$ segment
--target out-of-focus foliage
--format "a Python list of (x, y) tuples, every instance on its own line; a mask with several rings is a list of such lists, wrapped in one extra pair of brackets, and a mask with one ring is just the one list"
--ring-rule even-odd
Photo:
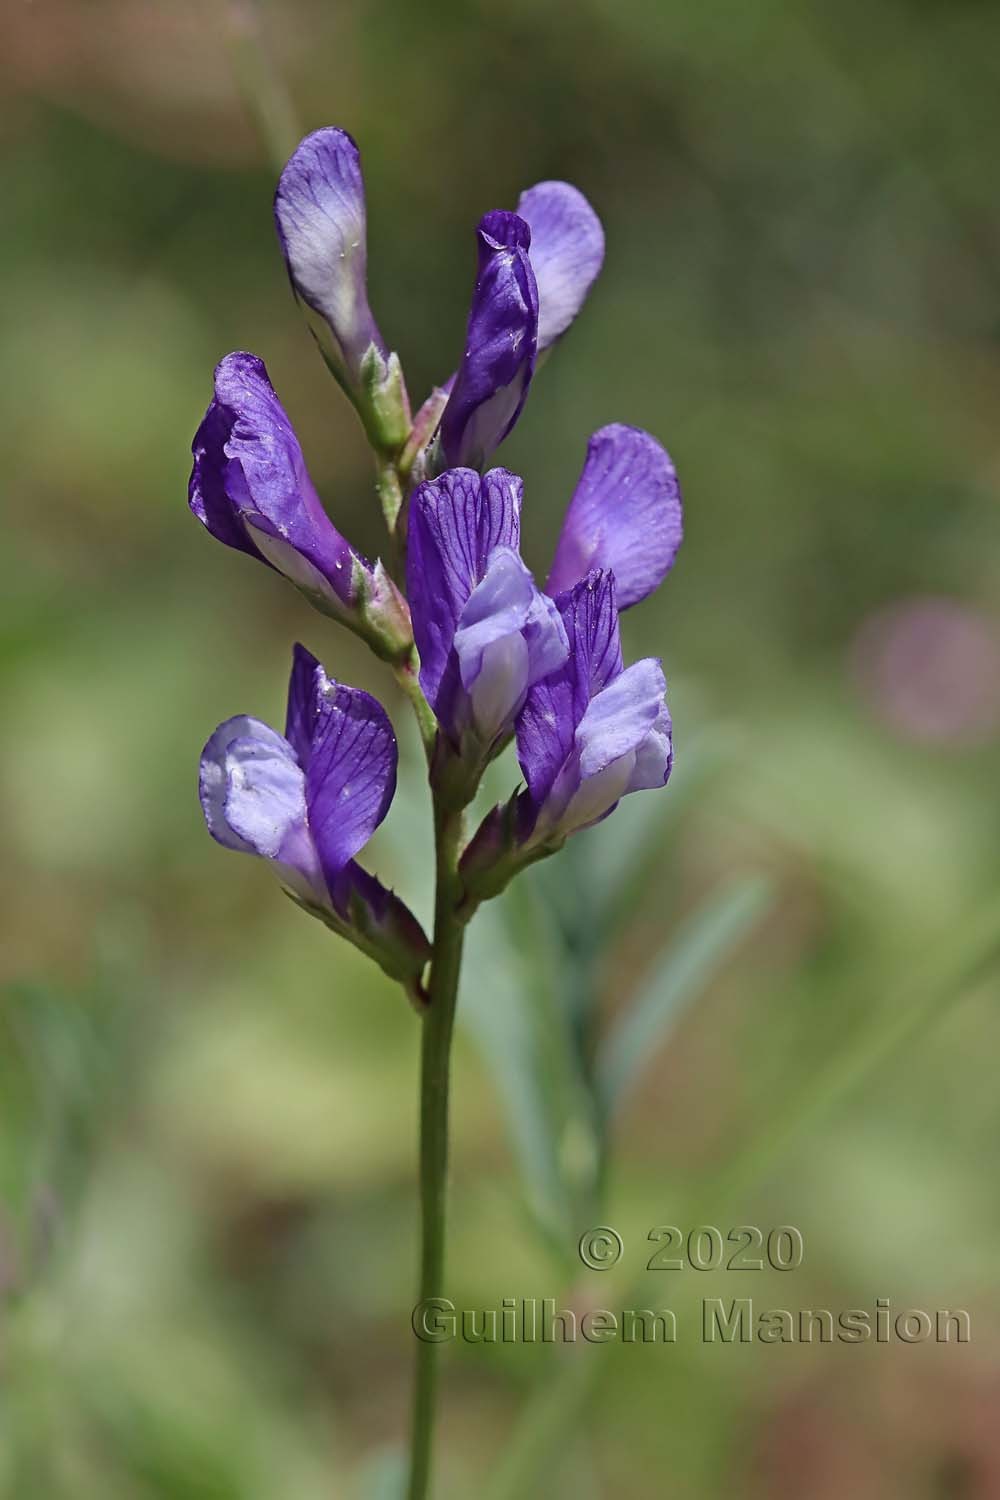
[[(807, 1251), (796, 1273), (648, 1273), (643, 1296), (688, 1327), (674, 1347), (584, 1347), (604, 1368), (588, 1415), (550, 1454), (543, 1487), (551, 1496), (983, 1497), (1000, 1485), (996, 1151), (996, 990), (982, 985), (735, 1196), (697, 1197), (789, 1095), (824, 1066), (997, 889), (1000, 286), (998, 12), (977, 0), (720, 3), (275, 3), (261, 7), (262, 40), (305, 128), (338, 122), (361, 141), (369, 189), (372, 302), (418, 399), (456, 364), (479, 215), (545, 176), (574, 179), (599, 208), (609, 236), (607, 266), (584, 314), (541, 372), (503, 462), (524, 473), (526, 551), (542, 572), (591, 430), (613, 419), (645, 425), (668, 444), (684, 483), (688, 533), (674, 577), (626, 622), (626, 651), (663, 655), (677, 731), (678, 774), (658, 822), (641, 796), (481, 918), (458, 1053), (450, 1288), (459, 1307), (544, 1295), (614, 1308), (649, 1257), (648, 1229), (666, 1222), (797, 1224)], [(273, 172), (235, 82), (231, 36), (247, 13), (224, 4), (51, 0), (4, 13), (0, 380), (4, 392), (3, 787), (3, 1007), (0, 1013), (0, 1494), (62, 1500), (302, 1500), (391, 1492), (408, 1393), (413, 1262), (416, 1023), (396, 992), (279, 896), (263, 870), (210, 844), (193, 793), (201, 742), (230, 713), (278, 716), (291, 641), (300, 637), (335, 674), (381, 694), (403, 736), (406, 710), (377, 666), (266, 571), (215, 545), (185, 511), (188, 448), (219, 356), (241, 346), (264, 356), (339, 527), (373, 556), (381, 533), (366, 450), (291, 301), (269, 219)], [(575, 1263), (594, 1148), (562, 1043), (585, 1014), (610, 1036), (687, 924), (736, 881), (760, 876), (774, 894), (765, 918), (683, 1012), (613, 1123), (614, 1158), (600, 1215), (626, 1240), (620, 1280)], [(446, 1353), (442, 1496), (474, 1493), (571, 1350), (457, 1344)], [(699, 1298), (741, 1295), (764, 1305), (969, 1307), (971, 1346), (706, 1347), (696, 1335)], [(411, 742), (404, 792), (377, 843), (380, 866), (418, 906), (427, 895), (413, 840), (430, 845), (417, 756)], [(550, 912), (587, 892), (615, 927), (580, 991), (569, 981)], [(969, 629), (926, 629), (943, 597)]]

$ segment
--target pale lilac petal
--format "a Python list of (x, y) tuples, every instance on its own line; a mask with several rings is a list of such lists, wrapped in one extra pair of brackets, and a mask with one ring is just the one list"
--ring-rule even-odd
[(554, 602), (539, 593), (529, 572), (514, 549), (502, 546), (492, 553), (485, 576), (470, 596), (453, 639), (462, 686), (471, 702), (473, 724), (482, 740), (489, 742), (509, 728), (533, 684), (561, 666), (568, 653), (567, 635)]
[(294, 755), (286, 741), (274, 730), (255, 718), (239, 715), (220, 724), (203, 748), (199, 771), (199, 795), (207, 827), (213, 838), (228, 848), (242, 852), (255, 853), (260, 852), (231, 826), (226, 816), (226, 805), (229, 792), (227, 769), (227, 753), (230, 746), (238, 742), (254, 742), (275, 755)]
[(274, 204), (276, 226), (292, 284), (299, 296), (328, 322), (346, 370), (356, 382), (364, 354), (372, 343), (383, 356), (387, 350), (369, 309), (366, 281), (366, 207), (358, 147), (349, 135), (341, 129), (327, 126), (304, 138), (281, 173)]
[(659, 720), (666, 688), (661, 663), (653, 658), (646, 658), (623, 670), (612, 682), (593, 698), (577, 728), (575, 737), (579, 756), (581, 775), (592, 776), (628, 753), (636, 751)]
[(531, 231), (530, 258), (537, 282), (539, 307), (538, 348), (540, 352), (552, 345), (574, 320), (602, 266), (605, 244), (601, 223), (590, 204), (580, 191), (566, 182), (549, 181), (538, 184), (522, 193), (516, 212), (529, 224)]
[(525, 223), (515, 214), (495, 212), (486, 215), (478, 228), (479, 269), (473, 293), (464, 354), (441, 420), (440, 443), (444, 466), (481, 468), (517, 420), (533, 373), (537, 343), (538, 296), (528, 250), (530, 234)]
[(595, 567), (614, 571), (619, 610), (639, 602), (655, 589), (672, 566), (682, 539), (682, 514), (680, 492), (674, 465), (661, 445), (645, 431), (621, 424), (610, 424), (591, 436), (583, 470), (566, 513), (546, 591), (555, 594), (569, 588)]
[(306, 770), (306, 796), (310, 826), (328, 885), (367, 842), (387, 813), (396, 785), (397, 749), (394, 733), (384, 709), (370, 694), (326, 679), (317, 696), (317, 718), (311, 754)]
[(645, 738), (636, 749), (635, 766), (626, 790), (630, 792), (663, 786), (668, 780), (672, 767), (673, 754), (671, 717), (665, 701), (657, 719)]
[(304, 774), (289, 746), (275, 747), (254, 736), (230, 742), (225, 753), (226, 788), (225, 815), (229, 828), (261, 857), (278, 860), (289, 834), (304, 826), (306, 815)]
[(449, 470), (438, 479), (419, 486), (411, 500), (408, 528), (407, 588), (413, 621), (414, 635), (421, 662), (420, 683), (435, 712), (455, 690), (457, 670), (452, 654), (456, 629), (467, 601), (487, 570), (488, 560), (497, 546), (518, 548), (522, 482), (516, 475), (498, 467), (482, 477), (470, 469)]

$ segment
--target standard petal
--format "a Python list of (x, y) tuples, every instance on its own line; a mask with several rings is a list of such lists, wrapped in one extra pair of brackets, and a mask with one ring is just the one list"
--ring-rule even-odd
[(534, 369), (538, 321), (538, 293), (528, 250), (530, 233), (525, 222), (513, 213), (493, 212), (485, 216), (477, 229), (479, 265), (469, 317), (464, 355), (440, 423), (440, 444), (445, 468), (468, 466), (479, 469), (511, 429), (520, 413)]
[(191, 509), (218, 540), (265, 560), (303, 589), (344, 606), (352, 601), (355, 560), (365, 567), (327, 517), (306, 470), (301, 448), (290, 422), (269, 381), (263, 362), (251, 354), (239, 352), (225, 356), (215, 371), (215, 396), (193, 443), (194, 462), (189, 489)]
[(614, 571), (619, 610), (639, 602), (657, 587), (673, 563), (682, 539), (682, 505), (676, 473), (667, 452), (647, 432), (621, 424), (611, 424), (591, 436), (583, 470), (568, 507), (546, 589), (553, 594), (566, 590), (595, 567)]
[(600, 691), (622, 671), (622, 657), (613, 577), (608, 573), (595, 572), (555, 601), (566, 630), (569, 654), (563, 666), (537, 683), (528, 696), (517, 726), (518, 756), (532, 802), (538, 807), (549, 792), (561, 767), (574, 750), (574, 734), (593, 696)]
[(366, 281), (366, 209), (359, 151), (353, 139), (342, 129), (327, 127), (308, 135), (299, 145), (280, 175), (274, 206), (276, 226), (293, 287), (303, 301), (328, 322), (347, 371), (356, 382), (364, 355), (372, 343), (384, 357), (386, 349), (368, 305)]
[(326, 679), (317, 694), (317, 716), (311, 754), (306, 770), (306, 796), (310, 827), (327, 881), (330, 887), (341, 870), (361, 849), (384, 818), (396, 787), (397, 745), (389, 719), (381, 705), (368, 693)]
[(565, 182), (547, 180), (523, 192), (516, 211), (529, 225), (531, 230), (530, 258), (537, 282), (539, 306), (538, 348), (539, 354), (555, 342), (574, 320), (602, 266), (605, 246), (603, 228), (593, 208), (579, 190)]
[(297, 642), (293, 648), (292, 666), (289, 681), (286, 716), (285, 738), (292, 747), (303, 769), (308, 765), (315, 736), (320, 692), (328, 681), (324, 669), (315, 657)]
[(498, 468), (481, 477), (471, 469), (450, 470), (437, 479), (420, 485), (411, 499), (408, 528), (407, 586), (415, 639), (421, 662), (420, 685), (437, 713), (447, 673), (450, 680), (446, 691), (453, 691), (455, 672), (449, 668), (456, 629), (468, 599), (486, 572), (490, 556), (497, 547), (518, 548), (523, 481), (509, 471)]

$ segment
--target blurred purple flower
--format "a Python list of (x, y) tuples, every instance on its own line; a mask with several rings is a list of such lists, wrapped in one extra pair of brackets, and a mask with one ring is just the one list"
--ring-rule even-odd
[(875, 713), (900, 736), (926, 744), (955, 745), (982, 743), (1000, 731), (1000, 624), (995, 617), (953, 598), (919, 597), (897, 603), (870, 617), (857, 636), (853, 652), (856, 672), (864, 693)]
[(404, 651), (410, 638), (406, 606), (380, 564), (372, 565), (355, 551), (330, 521), (308, 474), (302, 451), (290, 421), (272, 387), (262, 360), (251, 354), (238, 352), (226, 356), (215, 369), (215, 393), (192, 444), (194, 460), (189, 486), (189, 507), (219, 541), (267, 563), (294, 583), (316, 607), (366, 634), (374, 634)]
[(421, 661), (420, 683), (444, 731), (457, 750), (468, 734), (487, 753), (509, 735), (530, 687), (564, 663), (568, 651), (565, 630), (554, 603), (538, 590), (518, 554), (522, 480), (500, 467), (481, 477), (473, 470), (460, 467), (420, 486), (411, 501), (407, 578), (415, 638)]
[(354, 860), (386, 815), (396, 787), (397, 744), (385, 710), (368, 693), (331, 681), (314, 657), (299, 644), (294, 649), (284, 737), (258, 719), (239, 715), (220, 725), (205, 746), (200, 762), (199, 795), (209, 833), (225, 847), (269, 860), (283, 886), (304, 907), (369, 952), (394, 977), (417, 976), (429, 954), (425, 936), (406, 906)]

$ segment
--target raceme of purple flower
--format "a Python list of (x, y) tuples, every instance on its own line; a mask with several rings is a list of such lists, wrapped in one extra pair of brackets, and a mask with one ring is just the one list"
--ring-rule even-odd
[(203, 749), (200, 767), (200, 800), (209, 831), (222, 846), (270, 860), (283, 886), (298, 903), (370, 954), (392, 976), (415, 985), (430, 953), (426, 937), (406, 906), (354, 861), (388, 811), (396, 786), (397, 744), (385, 710), (370, 694), (332, 681), (312, 655), (298, 644), (294, 649), (284, 737), (257, 719), (238, 715), (219, 726)]
[(196, 516), (219, 541), (262, 560), (291, 580), (319, 609), (357, 630), (388, 655), (405, 654), (412, 640), (406, 605), (380, 563), (371, 566), (343, 537), (328, 518), (307, 471), (302, 451), (289, 419), (271, 385), (263, 361), (250, 354), (237, 352), (224, 357), (215, 371), (214, 396), (192, 444), (194, 461), (189, 487), (189, 503)]
[(564, 662), (568, 649), (564, 628), (554, 604), (537, 589), (518, 552), (522, 485), (520, 478), (499, 467), (482, 477), (473, 469), (451, 469), (437, 480), (424, 482), (414, 494), (410, 512), (407, 581), (420, 663), (420, 683), (442, 729), (456, 750), (470, 743), (488, 756), (510, 733), (530, 687)]

